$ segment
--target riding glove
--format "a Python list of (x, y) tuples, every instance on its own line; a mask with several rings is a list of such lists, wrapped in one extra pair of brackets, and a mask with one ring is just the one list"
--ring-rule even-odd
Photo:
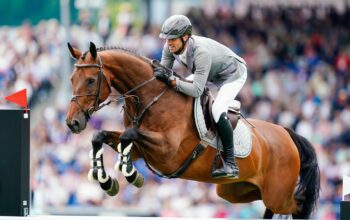
[(170, 84), (173, 79), (173, 73), (164, 69), (165, 68), (159, 67), (155, 67), (154, 70), (154, 76), (158, 79), (168, 84)]

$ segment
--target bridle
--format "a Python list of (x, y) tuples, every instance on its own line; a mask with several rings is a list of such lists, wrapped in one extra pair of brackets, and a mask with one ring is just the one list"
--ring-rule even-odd
[[(101, 92), (102, 84), (102, 80), (105, 79), (108, 85), (109, 95), (111, 92), (111, 84), (107, 77), (105, 75), (102, 70), (103, 63), (101, 58), (98, 54), (97, 56), (98, 60), (98, 64), (75, 64), (73, 65), (77, 68), (98, 68), (97, 89), (95, 93), (87, 94), (74, 94), (71, 100), (71, 102), (73, 102), (77, 104), (82, 112), (83, 112), (87, 120), (90, 118), (93, 113), (99, 110), (106, 105), (106, 103), (101, 105), (99, 105)], [(88, 96), (95, 96), (95, 100), (93, 106), (86, 110), (80, 105), (78, 101), (78, 97), (85, 97)]]
[[(97, 54), (98, 62), (97, 64), (73, 64), (77, 68), (98, 68), (97, 89), (95, 93), (87, 94), (74, 94), (70, 102), (76, 103), (84, 114), (86, 121), (90, 119), (92, 114), (97, 111), (106, 106), (121, 99), (124, 99), (128, 97), (136, 97), (130, 94), (141, 87), (156, 79), (154, 76), (131, 89), (121, 95), (121, 97), (117, 99), (111, 100), (105, 103), (99, 104), (100, 100), (101, 91), (102, 85), (102, 80), (105, 79), (108, 85), (109, 92), (108, 93), (111, 97), (111, 84), (109, 80), (105, 75), (102, 68), (103, 66), (102, 58)], [(133, 116), (123, 107), (125, 111), (127, 117), (134, 127), (139, 127), (144, 114), (154, 103), (158, 101), (160, 97), (164, 94), (168, 87), (166, 87), (163, 91), (151, 100), (137, 116)], [(84, 97), (87, 96), (95, 96), (95, 101), (92, 107), (86, 110), (80, 105), (78, 101), (78, 97)], [(159, 66), (158, 61), (153, 60), (149, 60), (152, 66)]]

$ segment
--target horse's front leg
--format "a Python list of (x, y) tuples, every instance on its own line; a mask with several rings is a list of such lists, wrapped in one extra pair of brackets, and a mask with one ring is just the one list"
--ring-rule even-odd
[(132, 129), (127, 129), (120, 137), (120, 142), (117, 148), (117, 150), (120, 154), (119, 155), (119, 159), (116, 164), (116, 169), (120, 170), (127, 180), (130, 183), (139, 188), (143, 185), (144, 181), (144, 177), (137, 170), (134, 166), (132, 162), (131, 152), (133, 143), (133, 141), (137, 139), (138, 135), (138, 134), (135, 129), (131, 128)]
[(91, 165), (91, 169), (89, 170), (88, 177), (90, 181), (97, 180), (100, 184), (101, 188), (106, 191), (108, 195), (113, 196), (117, 194), (119, 190), (119, 185), (117, 180), (110, 177), (106, 172), (104, 168), (103, 161), (103, 143), (107, 144), (117, 151), (117, 146), (119, 142), (119, 138), (122, 132), (104, 131), (99, 131), (93, 136), (92, 143), (93, 148), (90, 152)]

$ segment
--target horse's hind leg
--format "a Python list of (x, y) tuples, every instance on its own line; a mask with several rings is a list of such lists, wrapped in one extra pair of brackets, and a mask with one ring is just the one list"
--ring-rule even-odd
[(222, 184), (217, 185), (216, 190), (217, 195), (226, 200), (232, 203), (246, 203), (261, 199), (261, 196), (259, 188), (253, 184), (248, 182), (236, 182), (238, 183)]
[(270, 209), (265, 209), (265, 210), (264, 214), (263, 219), (291, 219), (293, 218), (291, 214), (287, 215), (281, 215), (277, 214), (277, 215), (273, 213)]
[(264, 203), (266, 207), (276, 214), (280, 214), (287, 215), (294, 213), (298, 208), (296, 201), (294, 198), (294, 189), (297, 179), (291, 181), (292, 175), (293, 177), (292, 173), (288, 173), (289, 176), (289, 182), (286, 181), (283, 183), (279, 180), (284, 179), (284, 180), (288, 179), (287, 177), (278, 176), (280, 175), (276, 173), (272, 176), (274, 177), (269, 176), (265, 177), (266, 181), (262, 188), (262, 198)]

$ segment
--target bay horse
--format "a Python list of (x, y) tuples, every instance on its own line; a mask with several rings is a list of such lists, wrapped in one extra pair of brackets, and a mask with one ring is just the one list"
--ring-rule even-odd
[[(105, 171), (103, 165), (103, 142), (119, 153), (119, 161), (115, 167), (122, 172), (129, 182), (140, 188), (143, 183), (143, 176), (132, 166), (132, 162), (142, 157), (150, 169), (160, 175), (172, 178), (179, 178), (217, 184), (216, 191), (218, 196), (232, 203), (247, 203), (261, 199), (266, 207), (264, 218), (272, 218), (275, 214), (290, 215), (294, 218), (309, 218), (317, 204), (320, 187), (320, 177), (317, 159), (314, 148), (306, 139), (287, 128), (260, 120), (248, 119), (255, 127), (250, 128), (252, 139), (252, 151), (246, 158), (236, 158), (241, 173), (238, 179), (223, 178), (215, 179), (210, 176), (211, 167), (217, 153), (216, 149), (208, 147), (199, 152), (196, 147), (201, 141), (197, 132), (193, 114), (193, 98), (179, 93), (153, 76), (153, 64), (151, 60), (125, 48), (112, 47), (108, 48), (97, 48), (92, 42), (88, 51), (82, 53), (79, 49), (73, 48), (68, 42), (68, 47), (72, 57), (76, 60), (75, 67), (71, 76), (71, 81), (73, 93), (66, 119), (67, 125), (73, 133), (78, 133), (84, 130), (89, 119), (94, 112), (107, 105), (106, 101), (111, 94), (111, 87), (118, 91), (123, 102), (125, 131), (98, 131), (93, 137), (90, 155), (92, 162), (89, 178), (97, 180), (110, 196), (118, 193), (118, 181), (110, 177)], [(191, 157), (197, 158), (189, 163)], [(189, 166), (184, 170), (184, 164)]]

